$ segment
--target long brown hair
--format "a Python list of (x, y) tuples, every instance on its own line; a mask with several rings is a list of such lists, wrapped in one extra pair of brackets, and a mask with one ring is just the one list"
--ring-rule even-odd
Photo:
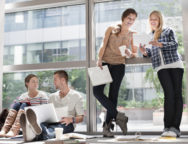
[(163, 17), (160, 11), (155, 10), (151, 12), (149, 16), (150, 19), (152, 14), (153, 15), (154, 15), (158, 17), (159, 19), (159, 25), (157, 29), (155, 30), (154, 35), (154, 40), (158, 40), (158, 39), (160, 36), (162, 32), (163, 26)]
[(28, 90), (28, 87), (26, 83), (29, 83), (32, 78), (34, 77), (39, 78), (37, 76), (33, 74), (29, 74), (25, 79), (25, 86)]
[[(122, 14), (121, 18), (122, 22), (123, 22), (123, 21), (127, 16), (131, 14), (135, 14), (137, 18), (137, 13), (133, 8), (129, 8), (125, 10)], [(120, 25), (119, 23), (112, 32), (116, 34), (118, 36), (121, 31), (122, 27), (121, 23)]]

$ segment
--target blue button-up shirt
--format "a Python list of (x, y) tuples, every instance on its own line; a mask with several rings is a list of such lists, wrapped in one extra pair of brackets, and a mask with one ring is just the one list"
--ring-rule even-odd
[(175, 36), (173, 30), (169, 28), (165, 28), (162, 32), (159, 38), (158, 37), (158, 42), (161, 42), (163, 45), (163, 47), (159, 48), (161, 47), (152, 46), (152, 48), (146, 48), (147, 55), (152, 58), (151, 59), (153, 68), (155, 68), (161, 65), (161, 58), (159, 52), (159, 50), (161, 50), (162, 56), (164, 63), (164, 64), (168, 64), (173, 63), (177, 61), (181, 60), (181, 57), (177, 50), (178, 46), (178, 44), (175, 38)]

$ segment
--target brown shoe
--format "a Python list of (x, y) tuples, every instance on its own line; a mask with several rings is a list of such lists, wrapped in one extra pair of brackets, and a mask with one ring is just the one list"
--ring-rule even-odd
[(116, 124), (119, 125), (119, 126), (121, 129), (124, 135), (128, 134), (127, 133), (127, 127), (128, 117), (124, 115), (126, 114), (118, 112), (117, 116), (116, 117)]
[(102, 134), (103, 132), (103, 137), (114, 137), (114, 135), (111, 131), (112, 126), (113, 128), (112, 124), (113, 125), (111, 120), (109, 124), (108, 125), (105, 121), (103, 124), (103, 130)]
[(32, 128), (36, 135), (40, 135), (42, 131), (42, 130), (38, 123), (37, 122), (37, 117), (35, 113), (32, 109), (27, 109), (26, 114), (28, 120)]

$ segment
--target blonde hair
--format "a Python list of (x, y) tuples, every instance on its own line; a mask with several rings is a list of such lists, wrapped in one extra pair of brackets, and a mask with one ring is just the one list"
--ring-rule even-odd
[(151, 15), (154, 15), (158, 17), (159, 19), (159, 25), (157, 29), (155, 31), (154, 36), (154, 40), (157, 40), (160, 36), (162, 32), (163, 26), (163, 17), (160, 11), (157, 11), (155, 10), (150, 13), (149, 18), (151, 18)]

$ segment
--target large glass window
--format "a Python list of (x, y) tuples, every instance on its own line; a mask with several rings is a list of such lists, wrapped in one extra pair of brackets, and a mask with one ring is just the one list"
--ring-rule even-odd
[[(14, 100), (18, 100), (19, 96), (23, 93), (27, 91), (25, 87), (24, 80), (24, 79), (28, 74), (32, 73), (37, 75), (39, 79), (39, 90), (41, 90), (47, 92), (49, 96), (49, 94), (54, 92), (57, 91), (54, 86), (53, 83), (53, 75), (54, 71), (37, 71), (33, 72), (26, 72), (8, 73), (4, 73), (3, 76), (3, 107), (6, 108), (10, 108), (11, 106), (14, 102)], [(83, 98), (83, 104), (85, 115), (84, 121), (76, 126), (76, 131), (86, 131), (86, 116), (87, 118), (86, 111), (86, 73), (85, 69), (81, 68), (79, 69), (67, 69), (66, 71), (68, 72), (69, 78), (69, 84), (70, 88), (75, 90), (78, 91)]]
[[(138, 16), (131, 30), (138, 32), (149, 32), (148, 17), (149, 13), (153, 10), (159, 10), (165, 15), (165, 24), (175, 30), (179, 46), (178, 50), (183, 56), (184, 50), (182, 39), (182, 25), (181, 0), (112, 0), (108, 1), (100, 0), (89, 2), (89, 7), (83, 0), (78, 4), (78, 0), (69, 1), (63, 2), (58, 7), (54, 7), (55, 3), (47, 1), (40, 5), (40, 9), (38, 9), (38, 2), (32, 1), (33, 7), (27, 6), (21, 6), (17, 9), (16, 4), (13, 9), (5, 14), (5, 25), (3, 63), (4, 64), (3, 71), (3, 107), (10, 107), (14, 100), (27, 90), (24, 87), (24, 79), (27, 74), (32, 73), (38, 75), (40, 82), (39, 89), (51, 93), (55, 92), (53, 81), (53, 73), (55, 68), (53, 66), (61, 64), (66, 67), (70, 77), (70, 87), (78, 91), (84, 98), (84, 105), (85, 117), (84, 122), (80, 124), (76, 127), (76, 131), (86, 131), (86, 120), (87, 116), (93, 117), (93, 113), (86, 113), (86, 105), (91, 109), (94, 103), (90, 99), (90, 91), (86, 91), (86, 87), (91, 90), (88, 82), (86, 84), (87, 72), (86, 67), (90, 66), (96, 61), (97, 53), (101, 45), (105, 30), (109, 26), (121, 23), (121, 15), (124, 10), (131, 7), (138, 11)], [(128, 127), (130, 131), (161, 131), (163, 128), (163, 115), (156, 113), (162, 111), (163, 103), (163, 93), (156, 75), (155, 71), (151, 68), (151, 64), (147, 64), (138, 62), (138, 64), (126, 64), (125, 75), (120, 88), (118, 104), (118, 110), (124, 112), (128, 115), (129, 119)], [(89, 121), (90, 126), (96, 126), (96, 132), (102, 131), (102, 125), (105, 118), (105, 110), (97, 101), (96, 114), (96, 124)], [(187, 130), (188, 124), (183, 117), (181, 130)], [(95, 43), (93, 51), (89, 46), (86, 54), (86, 44), (91, 45), (91, 41)], [(6, 0), (6, 3), (11, 3), (25, 1), (29, 0)], [(183, 94), (185, 99), (185, 78), (183, 84)], [(108, 84), (105, 89), (105, 95), (108, 92), (109, 86)], [(89, 32), (94, 30), (94, 39)], [(89, 23), (94, 21), (94, 27)], [(56, 69), (66, 69), (61, 66)], [(115, 127), (117, 131), (120, 131), (119, 127)], [(73, 68), (74, 63), (79, 64)], [(86, 102), (86, 93), (88, 98), (87, 104)], [(86, 39), (86, 31), (89, 38)], [(95, 9), (88, 9), (93, 6)], [(143, 56), (138, 52), (139, 57)], [(49, 8), (46, 7), (49, 2)], [(87, 16), (85, 12), (89, 12)], [(92, 37), (90, 42), (90, 36)], [(82, 64), (86, 62), (84, 66)]]
[[(85, 33), (85, 5), (75, 5), (73, 6), (67, 6), (55, 8), (41, 9), (40, 10), (26, 11), (6, 14), (5, 21), (5, 45), (4, 49), (5, 49), (4, 57), (8, 57), (9, 59), (4, 61), (4, 65), (28, 64), (45, 63), (52, 62), (73, 61), (86, 60), (86, 47), (84, 43), (86, 38)], [(11, 54), (10, 48), (18, 49), (18, 45), (23, 45), (27, 49), (22, 50), (19, 48), (19, 63), (17, 62), (15, 58), (18, 57), (15, 52), (18, 52), (18, 51), (14, 51)], [(25, 57), (25, 53), (27, 53), (27, 57)], [(11, 59), (13, 54), (14, 59)]]
[[(163, 109), (163, 100), (164, 96), (155, 72), (152, 68), (150, 64), (141, 64), (132, 65), (126, 64), (125, 75), (120, 88), (118, 100), (118, 110), (125, 113), (129, 118), (129, 124), (128, 122), (129, 131), (161, 131), (163, 128), (163, 117), (155, 117), (158, 115), (156, 113)], [(181, 8), (181, 4), (180, 0), (139, 0), (141, 1), (133, 0), (128, 1), (126, 0), (119, 0), (115, 1), (96, 3), (94, 8), (96, 36), (95, 37), (96, 41), (95, 46), (95, 57), (92, 59), (95, 60), (103, 38), (105, 31), (107, 27), (121, 23), (121, 15), (124, 10), (128, 8), (134, 8), (138, 12), (138, 16), (131, 30), (138, 32), (144, 32), (148, 33), (149, 30), (148, 17), (151, 11), (156, 10), (161, 11), (164, 15), (165, 27), (167, 26), (173, 28), (176, 33), (178, 40), (179, 46), (178, 50), (182, 55), (184, 50), (182, 43), (182, 23)], [(97, 131), (102, 131), (102, 123), (105, 119), (105, 109), (97, 102), (97, 116), (96, 120), (97, 126)], [(185, 130), (184, 126), (188, 126), (188, 123), (183, 122), (182, 129)], [(106, 96), (107, 95), (109, 87), (108, 84), (105, 89)], [(118, 131), (121, 129), (117, 128), (115, 129)], [(140, 53), (139, 55), (141, 58), (142, 56)], [(163, 116), (163, 114), (160, 115)], [(160, 121), (160, 123), (157, 122)]]

